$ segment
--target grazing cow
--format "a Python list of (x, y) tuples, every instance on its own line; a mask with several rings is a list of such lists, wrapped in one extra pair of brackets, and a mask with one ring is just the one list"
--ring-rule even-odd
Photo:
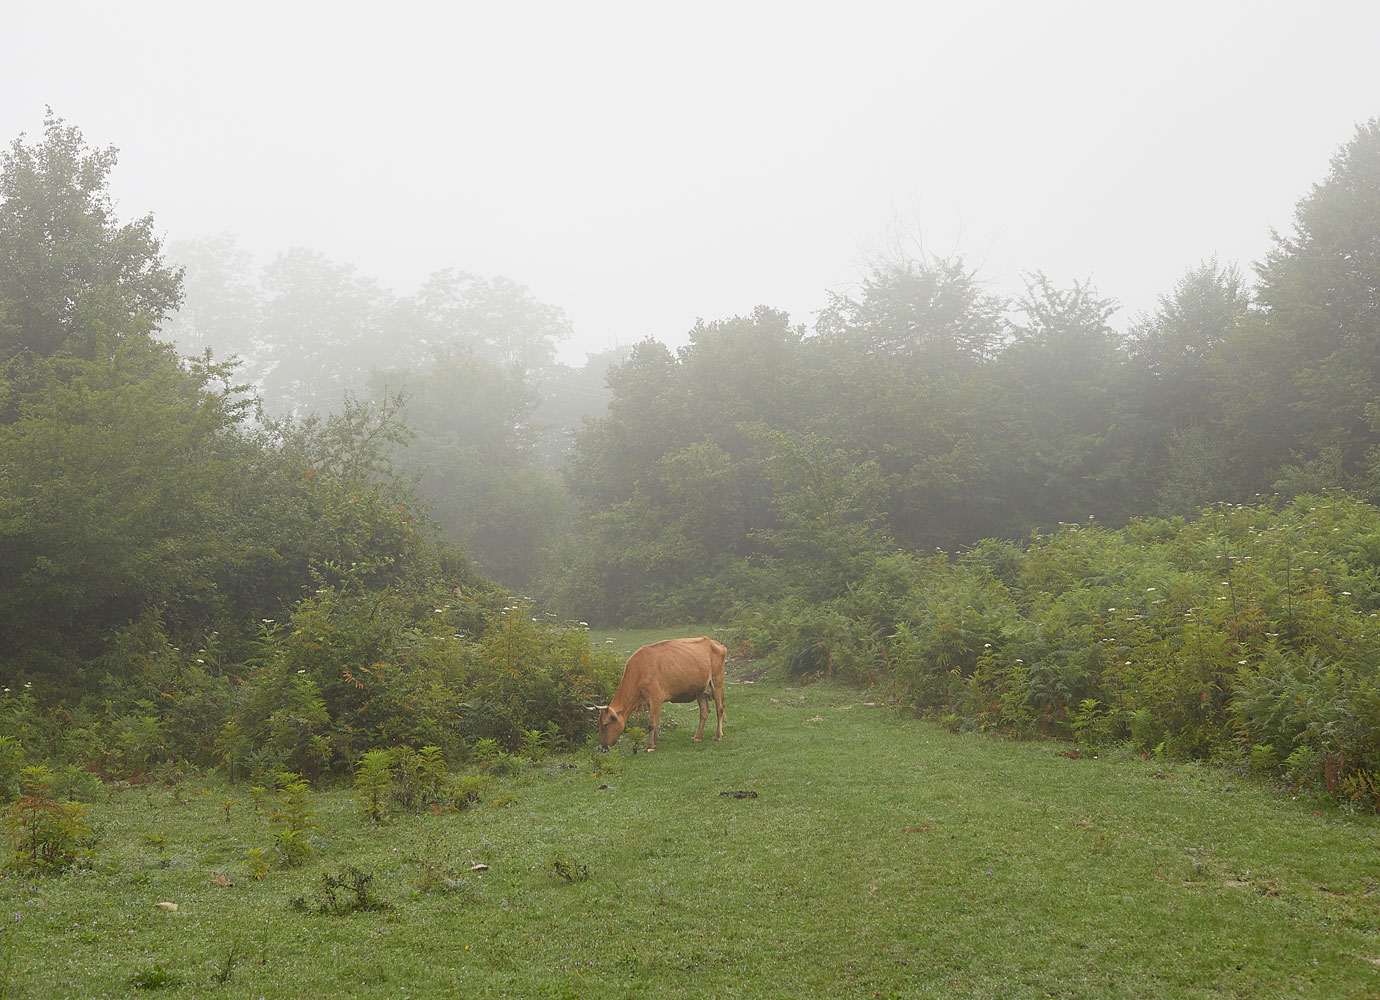
[(649, 709), (651, 721), (648, 751), (655, 750), (662, 702), (684, 703), (698, 701), (700, 713), (699, 727), (693, 739), (696, 743), (701, 740), (708, 714), (709, 698), (714, 698), (717, 720), (716, 740), (722, 740), (725, 713), (723, 688), (726, 647), (709, 637), (671, 639), (643, 646), (627, 660), (621, 681), (609, 705), (591, 707), (599, 712), (599, 745), (608, 749), (621, 735), (631, 714), (644, 708)]

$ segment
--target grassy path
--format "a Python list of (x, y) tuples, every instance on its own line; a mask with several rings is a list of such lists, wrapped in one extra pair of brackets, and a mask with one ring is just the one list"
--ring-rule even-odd
[[(245, 803), (224, 807), (244, 789), (127, 790), (94, 810), (105, 831), (95, 872), (53, 880), (0, 879), (0, 997), (144, 996), (130, 979), (159, 965), (172, 980), (157, 996), (542, 997), (1271, 997), (1360, 998), (1380, 995), (1380, 827), (1288, 801), (1208, 768), (1065, 758), (1053, 744), (1003, 742), (889, 717), (850, 690), (731, 684), (725, 742), (692, 745), (695, 706), (674, 706), (657, 754), (556, 759), (499, 784), (492, 801), (463, 813), (403, 817), (374, 830), (360, 822), (345, 788), (317, 795), (325, 844), (313, 863), (254, 882), (240, 862), (246, 848), (269, 843), (264, 823)], [(371, 873), (390, 910), (333, 916), (293, 911), (290, 897), (312, 897), (322, 876), (351, 864)], [(179, 902), (175, 914), (154, 907), (163, 900)]]

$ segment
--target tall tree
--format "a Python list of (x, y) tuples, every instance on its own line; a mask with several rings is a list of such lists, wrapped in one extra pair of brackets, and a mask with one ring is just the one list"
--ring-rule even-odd
[(434, 272), (416, 293), (395, 303), (386, 324), (390, 329), (394, 363), (398, 361), (397, 349), (401, 347), (403, 363), (424, 367), (436, 349), (465, 349), (506, 369), (516, 370), (530, 381), (538, 381), (554, 370), (558, 344), (568, 338), (572, 328), (562, 309), (538, 301), (526, 287), (506, 277), (485, 278), (467, 272), (445, 269)]
[(974, 271), (968, 269), (962, 259), (902, 256), (874, 266), (863, 280), (858, 298), (831, 293), (828, 307), (819, 316), (816, 327), (825, 338), (843, 338), (856, 350), (910, 362), (916, 369), (933, 378), (961, 377), (992, 358), (1002, 344), (1004, 300), (983, 290)]
[(1188, 270), (1170, 293), (1160, 296), (1157, 312), (1135, 321), (1129, 329), (1126, 390), (1120, 397), (1114, 418), (1123, 432), (1123, 447), (1129, 447), (1133, 456), (1130, 467), (1135, 510), (1164, 515), (1189, 515), (1210, 502), (1243, 499), (1244, 477), (1233, 457), (1220, 409), (1220, 394), (1228, 373), (1226, 346), (1250, 311), (1251, 295), (1237, 267), (1208, 260)]
[(367, 387), (371, 367), (386, 353), (379, 320), (389, 298), (375, 281), (359, 274), (353, 265), (337, 263), (316, 252), (297, 247), (277, 256), (263, 271), (264, 303), (259, 337), (272, 349), (273, 361), (264, 381), (266, 403), (278, 412), (323, 414), (340, 408), (346, 394), (362, 394)]
[(261, 304), (257, 280), (251, 255), (240, 247), (234, 236), (224, 234), (214, 238), (175, 241), (169, 244), (168, 254), (183, 270), (183, 297), (180, 307), (162, 326), (162, 337), (172, 343), (182, 354), (199, 355), (208, 349), (221, 359), (238, 358), (242, 379), (260, 384), (273, 364), (271, 347), (263, 341), (259, 331)]
[(1080, 520), (1092, 513), (1110, 521), (1128, 515), (1124, 493), (1125, 470), (1113, 467), (1112, 415), (1121, 387), (1124, 356), (1118, 336), (1109, 324), (1117, 303), (1098, 295), (1089, 283), (1076, 282), (1065, 289), (1038, 272), (1027, 279), (1027, 291), (1018, 304), (1018, 315), (1011, 325), (1013, 339), (992, 369), (992, 403), (982, 435), (995, 446), (991, 464), (998, 478), (997, 490), (1010, 517), (997, 534), (1020, 537), (1033, 527), (1048, 527), (1061, 520)]
[(1354, 138), (1334, 156), (1328, 177), (1298, 203), (1291, 233), (1275, 236), (1273, 248), (1258, 268), (1260, 317), (1246, 328), (1240, 348), (1242, 388), (1232, 406), (1236, 430), (1251, 459), (1262, 468), (1279, 470), (1285, 464), (1317, 470), (1313, 487), (1365, 484), (1372, 489), (1380, 485), (1368, 456), (1379, 440), (1371, 411), (1380, 393), (1380, 248), (1376, 236), (1380, 218), (1380, 119), (1358, 126)]
[(181, 301), (180, 272), (164, 262), (151, 215), (121, 225), (115, 215), (107, 181), (118, 159), (115, 147), (89, 149), (80, 131), (50, 111), (45, 115), (43, 140), (30, 145), (21, 134), (0, 157), (0, 365), (26, 354), (39, 358), (108, 359), (123, 336), (153, 332)]
[(415, 479), (445, 537), (467, 550), (484, 572), (505, 584), (531, 591), (547, 568), (559, 536), (567, 527), (563, 492), (540, 466), (533, 415), (539, 396), (517, 369), (505, 369), (467, 349), (438, 349), (429, 369), (376, 371), (372, 382), (375, 399), (396, 395), (405, 397), (410, 440), (395, 452), (400, 472)]

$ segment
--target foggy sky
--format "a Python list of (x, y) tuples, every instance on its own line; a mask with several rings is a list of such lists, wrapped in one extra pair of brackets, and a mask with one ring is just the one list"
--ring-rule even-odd
[(1086, 279), (1124, 305), (1117, 325), (1152, 307), (1187, 269), (1210, 255), (1248, 267), (1268, 250), (1270, 227), (1288, 230), (1295, 202), (1325, 176), (1330, 158), (1361, 121), (1380, 114), (1380, 3), (1364, 2), (953, 3), (235, 3), (6, 3), (4, 60), (0, 60), (0, 140), (40, 136), (44, 105), (83, 130), (89, 144), (121, 148), (113, 185), (122, 220), (151, 213), (171, 241), (231, 232), (263, 259), (296, 245), (320, 251), (405, 294), (440, 267), (511, 277), (568, 314), (576, 331), (562, 358), (650, 337), (677, 345), (698, 316), (712, 321), (770, 304), (809, 324), (831, 290), (846, 293), (898, 224), (930, 252), (962, 254), (996, 292), (1020, 291), (1020, 273), (1040, 269), (1060, 284)]

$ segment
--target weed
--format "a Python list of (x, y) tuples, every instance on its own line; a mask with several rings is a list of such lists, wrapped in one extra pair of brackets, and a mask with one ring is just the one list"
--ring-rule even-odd
[(373, 886), (374, 876), (351, 864), (335, 874), (321, 873), (321, 884), (316, 891), (314, 907), (302, 897), (295, 897), (289, 902), (292, 907), (300, 911), (313, 911), (330, 915), (341, 916), (361, 911), (376, 911), (389, 909), (391, 905), (375, 894)]
[(390, 766), (390, 752), (386, 750), (373, 750), (362, 755), (355, 769), (355, 789), (358, 794), (357, 805), (361, 819), (375, 823), (381, 822), (387, 812), (389, 794), (392, 784), (392, 776)]
[(151, 990), (175, 987), (181, 984), (181, 978), (168, 971), (162, 964), (155, 962), (134, 972), (126, 981), (133, 989), (146, 990)]
[(299, 866), (316, 851), (311, 839), (312, 832), (321, 828), (310, 802), (310, 789), (306, 781), (297, 775), (285, 772), (279, 775), (279, 809), (269, 816), (269, 826), (281, 865), (289, 867)]
[(1092, 745), (1097, 731), (1100, 727), (1102, 703), (1096, 698), (1085, 698), (1080, 701), (1077, 709), (1069, 719), (1068, 724), (1075, 741), (1088, 753), (1096, 755), (1096, 747)]
[(522, 730), (519, 748), (519, 752), (522, 757), (535, 762), (541, 761), (546, 755), (551, 739), (549, 734), (540, 730)]
[(419, 751), (407, 746), (397, 747), (369, 751), (362, 755), (356, 768), (355, 787), (361, 795), (358, 805), (361, 818), (374, 823), (382, 821), (392, 805), (407, 811), (441, 803), (445, 796), (447, 772), (440, 748), (428, 745)]
[(0, 802), (8, 801), (18, 797), (23, 787), (21, 773), (24, 768), (24, 755), (22, 743), (18, 738), (8, 735), (0, 735)]
[(1377, 788), (1374, 776), (1364, 768), (1359, 768), (1339, 781), (1339, 793), (1346, 799), (1348, 806), (1353, 808), (1363, 805), (1371, 811), (1375, 811), (1380, 805), (1380, 792)]
[(452, 867), (432, 864), (423, 864), (423, 871), (414, 884), (418, 891), (425, 893), (440, 892), (447, 894), (459, 902), (466, 904), (482, 902), (483, 898), (482, 887), (473, 874), (459, 871)]
[(1250, 750), (1250, 769), (1258, 775), (1267, 776), (1276, 772), (1279, 766), (1279, 759), (1272, 744), (1256, 744)]
[(520, 761), (503, 750), (497, 740), (492, 738), (479, 738), (471, 750), (471, 759), (480, 770), (495, 776), (503, 776), (515, 773), (520, 768)]
[(622, 774), (622, 767), (612, 753), (594, 746), (589, 751), (587, 758), (587, 770), (592, 777), (615, 776)]
[(455, 809), (464, 809), (475, 803), (480, 802), (489, 791), (490, 783), (488, 777), (477, 775), (456, 776), (451, 782), (449, 794), (451, 803)]
[(262, 880), (272, 868), (272, 860), (267, 849), (252, 847), (247, 850), (244, 860), (245, 867), (256, 880)]
[(569, 861), (557, 854), (551, 864), (551, 871), (552, 875), (573, 883), (587, 880), (590, 876), (589, 868), (586, 864), (575, 861)]
[(1323, 767), (1323, 755), (1318, 751), (1308, 746), (1300, 746), (1290, 753), (1284, 764), (1285, 773), (1296, 791), (1317, 787), (1322, 783)]
[(233, 973), (234, 968), (240, 957), (239, 942), (236, 938), (231, 944), (224, 960), (217, 968), (211, 977), (219, 986), (228, 983)]

